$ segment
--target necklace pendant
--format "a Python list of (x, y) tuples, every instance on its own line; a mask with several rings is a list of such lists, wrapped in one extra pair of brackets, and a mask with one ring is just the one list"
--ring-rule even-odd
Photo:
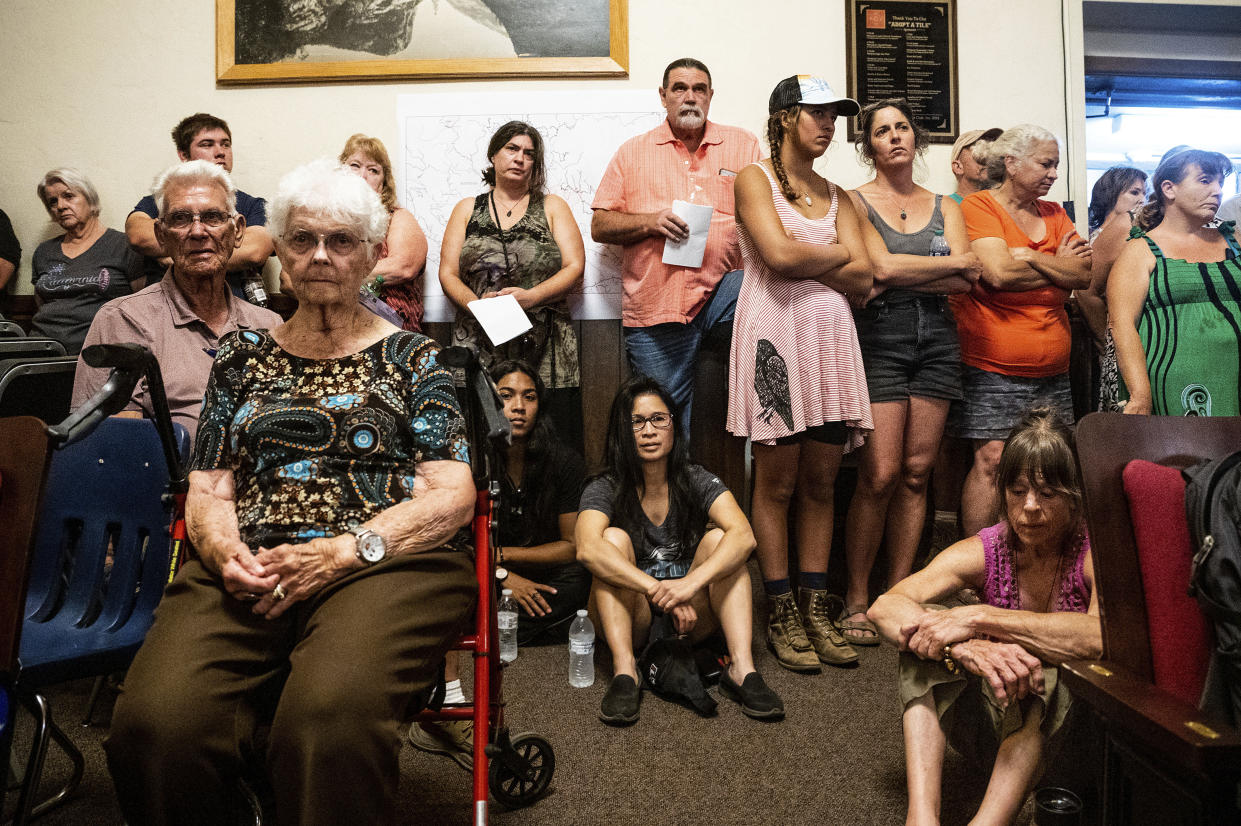
[(907, 218), (907, 214), (905, 209), (902, 209), (900, 216), (902, 220), (906, 220)]
[(813, 204), (812, 200), (809, 194), (805, 194), (807, 195), (803, 196), (807, 206), (812, 206)]

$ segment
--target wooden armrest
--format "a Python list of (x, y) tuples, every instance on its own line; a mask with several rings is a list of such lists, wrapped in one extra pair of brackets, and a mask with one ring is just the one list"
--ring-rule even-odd
[(1197, 709), (1111, 661), (1103, 660), (1080, 660), (1063, 663), (1060, 674), (1075, 697), (1090, 706), (1108, 723), (1125, 732), (1155, 751), (1167, 764), (1183, 766), (1199, 774), (1214, 776), (1236, 772), (1241, 763), (1241, 732), (1227, 724), (1206, 717)]

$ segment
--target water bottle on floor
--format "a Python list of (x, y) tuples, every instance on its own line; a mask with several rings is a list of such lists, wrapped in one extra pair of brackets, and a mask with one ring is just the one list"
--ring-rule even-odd
[(511, 589), (504, 589), (498, 608), (497, 616), (499, 632), (500, 658), (501, 662), (509, 663), (515, 660), (518, 655), (517, 631), (518, 627), (518, 610), (516, 602), (513, 598)]
[(949, 256), (951, 253), (951, 249), (943, 234), (943, 230), (936, 230), (930, 245), (930, 255), (934, 257), (943, 256)]
[(570, 629), (569, 638), (569, 681), (572, 688), (583, 688), (591, 686), (595, 680), (594, 655), (595, 631), (585, 609), (579, 609)]

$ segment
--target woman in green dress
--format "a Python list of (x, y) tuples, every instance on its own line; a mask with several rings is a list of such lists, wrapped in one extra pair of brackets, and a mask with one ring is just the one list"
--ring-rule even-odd
[[(490, 165), (482, 173), (489, 190), (457, 203), (446, 226), (441, 250), (439, 276), (444, 292), (458, 308), (452, 336), (453, 344), (468, 346), (477, 352), (485, 368), (506, 359), (518, 359), (535, 366), (549, 391), (547, 410), (563, 441), (582, 450), (582, 422), (578, 344), (565, 297), (581, 283), (585, 257), (580, 231), (568, 205), (561, 197), (545, 193), (544, 142), (535, 127), (513, 120), (498, 129), (486, 149)], [(530, 332), (494, 348), (467, 306), (474, 300), (512, 294), (534, 324)]]
[(1222, 182), (1232, 171), (1232, 163), (1221, 153), (1189, 149), (1165, 157), (1154, 174), (1152, 196), (1139, 212), (1135, 229), (1112, 269), (1107, 286), (1108, 303), (1118, 363), (1129, 396), (1123, 412), (1137, 414), (1224, 416), (1241, 416), (1241, 265), (1232, 222), (1212, 223), (1222, 197)]

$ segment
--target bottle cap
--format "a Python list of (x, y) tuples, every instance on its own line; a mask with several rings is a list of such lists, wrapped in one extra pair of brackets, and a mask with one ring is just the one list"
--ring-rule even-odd
[(507, 588), (502, 590), (502, 595), (507, 597), (512, 595), (512, 590)]
[(588, 612), (587, 613), (587, 609), (578, 609), (576, 613), (577, 617), (586, 617)]

